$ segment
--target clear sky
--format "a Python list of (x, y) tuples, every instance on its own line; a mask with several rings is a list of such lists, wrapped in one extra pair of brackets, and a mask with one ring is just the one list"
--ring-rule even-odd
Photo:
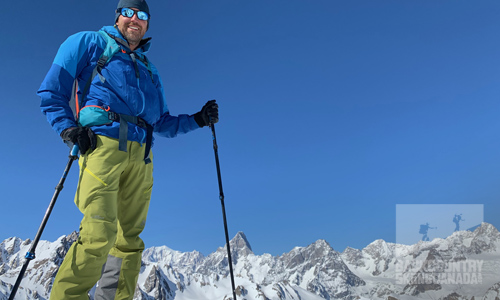
[[(377, 239), (396, 242), (396, 206), (406, 204), (484, 204), (484, 220), (500, 228), (500, 20), (500, 2), (496, 0), (435, 0), (149, 0), (152, 17), (148, 36), (154, 37), (148, 57), (160, 70), (171, 114), (196, 113), (207, 100), (217, 99), (220, 107), (220, 121), (216, 126), (230, 237), (243, 230), (256, 254), (271, 253), (275, 256), (323, 238), (336, 250), (342, 251), (348, 246), (360, 249)], [(61, 43), (71, 34), (85, 30), (94, 31), (113, 23), (117, 0), (12, 1), (0, 11), (2, 36), (0, 80), (0, 126), (3, 131), (0, 180), (1, 199), (0, 240), (15, 236), (25, 239), (34, 237), (67, 161), (68, 150), (41, 114), (36, 93)], [(143, 237), (147, 247), (165, 245), (180, 251), (198, 250), (209, 255), (225, 242), (210, 129), (205, 128), (173, 139), (156, 138), (155, 148), (155, 183), (148, 221)], [(77, 229), (82, 216), (72, 202), (78, 176), (75, 163), (41, 239), (52, 241)]]

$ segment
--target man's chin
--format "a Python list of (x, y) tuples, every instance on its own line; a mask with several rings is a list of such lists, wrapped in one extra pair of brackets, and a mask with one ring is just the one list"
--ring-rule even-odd
[(140, 33), (135, 34), (131, 34), (129, 33), (125, 35), (125, 37), (129, 43), (130, 44), (138, 44), (142, 39), (142, 35), (138, 34)]

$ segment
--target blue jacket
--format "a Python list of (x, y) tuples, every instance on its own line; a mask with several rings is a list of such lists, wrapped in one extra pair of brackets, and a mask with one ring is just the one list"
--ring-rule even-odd
[[(119, 51), (112, 58), (104, 67), (101, 73), (105, 79), (104, 83), (96, 75), (87, 94), (85, 105), (107, 106), (115, 113), (141, 117), (149, 124), (153, 126), (156, 133), (166, 137), (174, 137), (180, 133), (186, 133), (199, 127), (192, 116), (186, 115), (171, 116), (167, 107), (161, 80), (156, 68), (149, 61), (151, 73), (145, 64), (137, 59), (136, 61), (140, 76), (138, 80), (134, 63), (129, 54)], [(74, 80), (77, 79), (79, 89), (78, 94), (81, 100), (81, 94), (97, 63), (106, 46), (106, 40), (97, 32), (81, 32), (71, 36), (61, 45), (52, 65), (41, 86), (37, 93), (41, 98), (41, 109), (54, 130), (59, 134), (66, 128), (77, 126), (70, 104)], [(118, 139), (119, 127), (119, 121), (108, 125), (92, 126), (92, 130), (98, 134)], [(128, 140), (144, 143), (146, 138), (146, 130), (130, 123), (128, 129)], [(142, 58), (150, 47), (150, 40), (146, 40), (133, 52)], [(118, 30), (111, 26), (106, 26), (101, 29), (118, 38), (125, 40)]]

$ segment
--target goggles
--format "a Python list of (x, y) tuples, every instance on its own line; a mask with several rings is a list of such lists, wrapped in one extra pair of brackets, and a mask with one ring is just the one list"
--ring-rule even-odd
[(137, 18), (141, 20), (148, 21), (150, 17), (149, 14), (143, 11), (135, 11), (129, 8), (123, 8), (120, 10), (119, 8), (117, 12), (118, 12), (123, 16), (129, 18), (131, 18), (135, 15), (133, 14), (137, 14)]

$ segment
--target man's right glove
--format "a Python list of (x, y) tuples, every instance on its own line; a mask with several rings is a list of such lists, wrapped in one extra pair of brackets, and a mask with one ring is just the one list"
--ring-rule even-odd
[(209, 100), (203, 107), (200, 112), (198, 112), (193, 115), (196, 122), (200, 127), (208, 126), (208, 125), (217, 123), (219, 121), (218, 110), (218, 105), (215, 100)]
[(85, 154), (89, 149), (94, 150), (96, 147), (96, 143), (97, 143), (95, 135), (91, 129), (87, 127), (71, 127), (66, 129), (61, 133), (61, 137), (63, 140), (72, 142), (73, 144), (77, 144), (79, 148), (81, 154)]

